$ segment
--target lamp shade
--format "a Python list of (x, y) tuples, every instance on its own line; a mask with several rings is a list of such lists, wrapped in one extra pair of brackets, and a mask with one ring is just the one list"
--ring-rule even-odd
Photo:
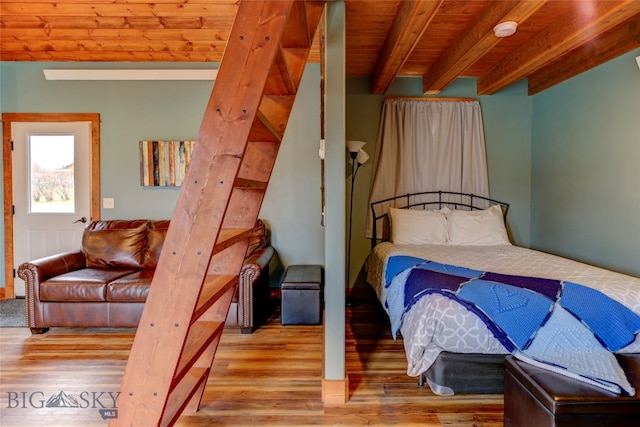
[(367, 162), (370, 157), (364, 150), (360, 149), (359, 148), (356, 158), (356, 162), (360, 165), (362, 165)]
[(366, 142), (354, 140), (347, 140), (346, 143), (348, 151), (352, 153), (357, 153), (365, 144), (366, 146)]

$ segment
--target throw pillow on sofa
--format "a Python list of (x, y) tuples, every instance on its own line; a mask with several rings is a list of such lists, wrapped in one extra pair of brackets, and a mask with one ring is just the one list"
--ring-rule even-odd
[(170, 221), (168, 220), (156, 220), (149, 222), (149, 227), (147, 231), (147, 244), (146, 249), (143, 255), (142, 268), (145, 269), (156, 269), (165, 238), (169, 227)]
[(87, 268), (140, 268), (146, 241), (147, 220), (111, 220), (109, 221), (96, 221), (89, 224), (83, 232), (82, 243), (82, 249), (87, 259)]

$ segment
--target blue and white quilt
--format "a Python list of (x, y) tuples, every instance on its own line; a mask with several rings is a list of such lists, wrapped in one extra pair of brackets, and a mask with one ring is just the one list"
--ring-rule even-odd
[(406, 313), (424, 297), (438, 295), (455, 302), (477, 316), (504, 349), (520, 359), (617, 393), (635, 395), (635, 390), (629, 382), (613, 354), (635, 342), (640, 326), (640, 316), (620, 302), (595, 289), (569, 281), (497, 273), (446, 264), (416, 257), (399, 255), (388, 257), (384, 275), (384, 304), (390, 318), (393, 336), (397, 336)]

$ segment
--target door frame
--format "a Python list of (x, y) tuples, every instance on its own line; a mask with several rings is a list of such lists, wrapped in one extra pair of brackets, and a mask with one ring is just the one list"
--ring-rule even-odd
[(14, 282), (14, 249), (13, 198), (12, 127), (13, 122), (90, 122), (91, 128), (91, 138), (89, 150), (90, 162), (90, 213), (92, 220), (100, 220), (100, 115), (96, 113), (2, 113), (3, 148), (2, 153), (3, 157), (4, 201), (4, 239), (5, 287), (0, 289), (0, 299), (15, 298)]

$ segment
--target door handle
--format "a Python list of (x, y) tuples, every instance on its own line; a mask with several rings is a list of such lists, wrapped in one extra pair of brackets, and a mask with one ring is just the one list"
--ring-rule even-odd
[(84, 216), (79, 219), (75, 221), (72, 222), (74, 223), (78, 223), (78, 222), (82, 223), (86, 223), (88, 221), (86, 217), (85, 218)]

